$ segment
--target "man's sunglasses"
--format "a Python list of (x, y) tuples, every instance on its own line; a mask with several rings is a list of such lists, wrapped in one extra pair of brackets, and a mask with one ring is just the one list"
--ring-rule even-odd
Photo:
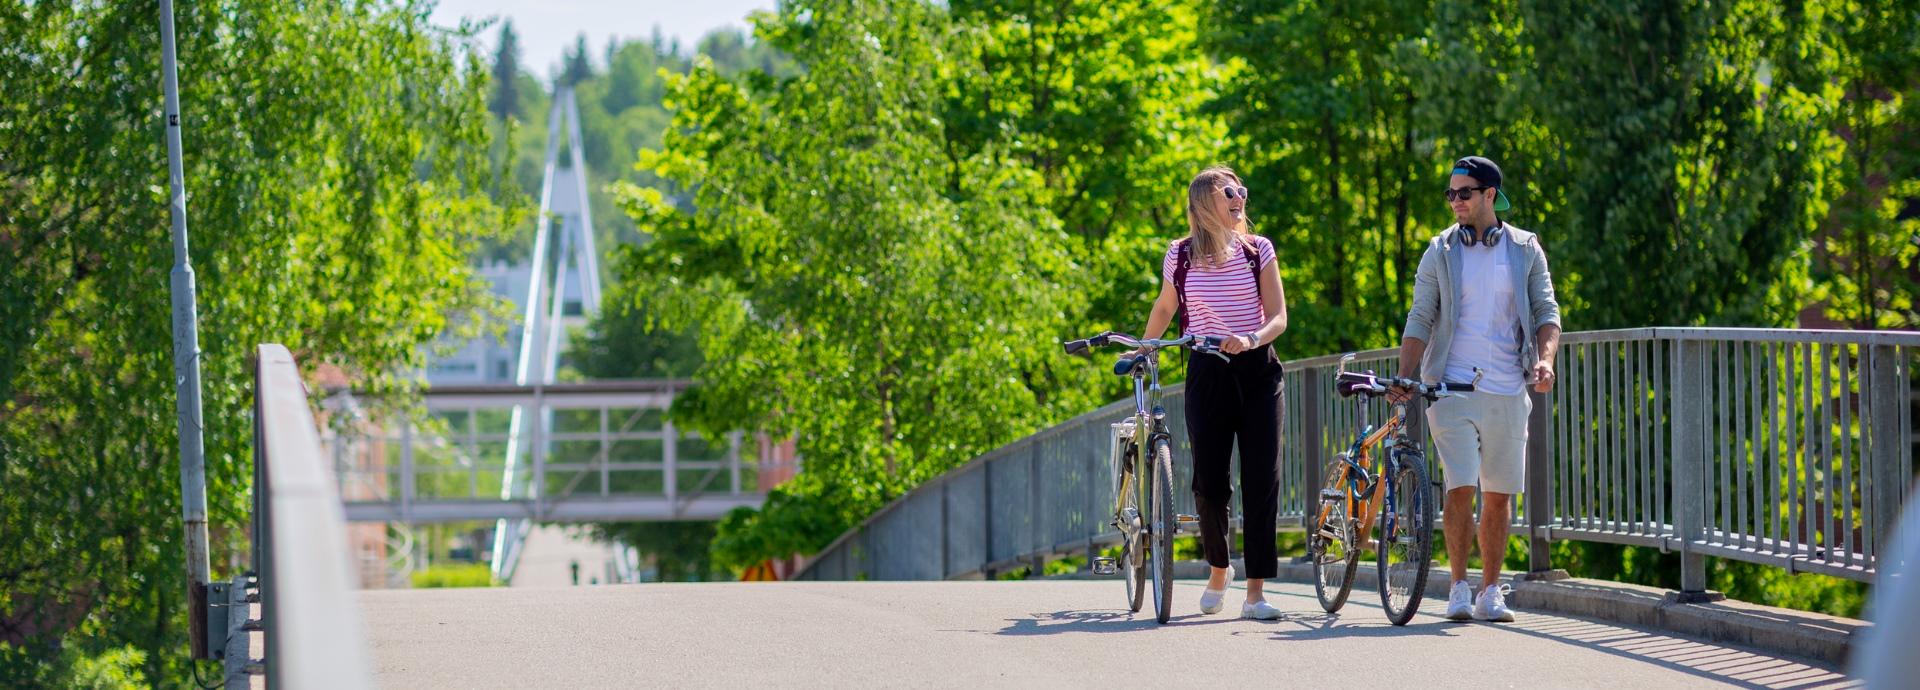
[(1449, 202), (1454, 201), (1462, 201), (1472, 199), (1475, 193), (1482, 190), (1490, 189), (1493, 187), (1486, 185), (1472, 187), (1452, 188), (1446, 190), (1446, 197)]
[(1238, 186), (1228, 185), (1221, 188), (1223, 193), (1228, 199), (1246, 199), (1248, 195), (1247, 188)]

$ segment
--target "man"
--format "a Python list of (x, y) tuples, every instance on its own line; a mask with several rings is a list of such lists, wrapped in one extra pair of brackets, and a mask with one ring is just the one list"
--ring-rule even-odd
[[(1560, 328), (1559, 311), (1544, 252), (1534, 234), (1501, 222), (1495, 213), (1510, 209), (1498, 165), (1484, 157), (1472, 156), (1455, 161), (1446, 195), (1458, 223), (1433, 237), (1419, 264), (1411, 309), (1404, 330), (1400, 356), (1400, 376), (1429, 383), (1478, 381), (1474, 391), (1435, 402), (1427, 411), (1430, 433), (1443, 463), (1446, 485), (1444, 526), (1452, 578), (1447, 618), (1512, 622), (1498, 575), (1506, 553), (1511, 500), (1524, 487), (1528, 421), (1532, 405), (1525, 387), (1544, 393), (1552, 388)], [(1467, 564), (1475, 529), (1473, 499), (1477, 484), (1481, 494), (1478, 538), (1484, 567), (1478, 595), (1467, 581)], [(1397, 402), (1411, 398), (1411, 390), (1397, 389), (1389, 396)]]

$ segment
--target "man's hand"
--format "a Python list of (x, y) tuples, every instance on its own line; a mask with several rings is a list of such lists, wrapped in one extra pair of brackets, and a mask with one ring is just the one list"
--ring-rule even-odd
[(1228, 354), (1237, 354), (1249, 350), (1254, 349), (1255, 343), (1254, 337), (1250, 334), (1245, 334), (1224, 338), (1220, 348), (1224, 352)]
[(1414, 389), (1404, 386), (1398, 385), (1388, 386), (1387, 397), (1391, 403), (1398, 404), (1404, 403), (1412, 399), (1415, 393)]
[(1549, 359), (1537, 361), (1532, 370), (1533, 387), (1536, 392), (1545, 393), (1552, 391), (1556, 378), (1553, 361)]

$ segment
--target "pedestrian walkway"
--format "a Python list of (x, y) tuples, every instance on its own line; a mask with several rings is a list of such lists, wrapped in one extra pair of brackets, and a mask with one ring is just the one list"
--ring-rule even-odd
[(1272, 684), (1290, 687), (1518, 688), (1853, 687), (1837, 670), (1824, 664), (1584, 619), (1520, 611), (1514, 624), (1452, 623), (1438, 618), (1442, 602), (1431, 601), (1408, 627), (1392, 627), (1362, 591), (1338, 616), (1320, 611), (1310, 585), (1280, 584), (1268, 590), (1283, 619), (1263, 622), (1196, 614), (1200, 580), (1177, 582), (1175, 617), (1165, 626), (1121, 608), (1122, 587), (1115, 581), (929, 582), (662, 584), (587, 588), (363, 591), (379, 686), (492, 688), (763, 687), (1187, 687)]
[[(618, 579), (614, 562), (614, 551), (609, 545), (592, 539), (583, 528), (554, 525), (543, 525), (534, 527), (527, 537), (523, 552), (510, 584), (514, 587), (556, 587), (610, 583)], [(574, 575), (577, 565), (577, 583)]]

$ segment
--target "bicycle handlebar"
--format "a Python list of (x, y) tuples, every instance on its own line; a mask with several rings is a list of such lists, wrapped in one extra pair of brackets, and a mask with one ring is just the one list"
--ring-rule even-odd
[(1385, 395), (1394, 388), (1403, 388), (1412, 390), (1431, 402), (1455, 394), (1474, 391), (1474, 384), (1465, 383), (1445, 382), (1429, 385), (1417, 380), (1407, 378), (1379, 376), (1354, 372), (1345, 372), (1340, 374), (1336, 382), (1336, 389), (1344, 396), (1363, 394), (1371, 397)]
[(1228, 359), (1227, 355), (1220, 351), (1222, 338), (1211, 336), (1196, 337), (1188, 334), (1173, 340), (1151, 339), (1142, 340), (1128, 334), (1110, 331), (1101, 333), (1086, 339), (1066, 341), (1062, 344), (1068, 354), (1084, 354), (1091, 348), (1113, 345), (1120, 345), (1154, 352), (1162, 349), (1186, 347), (1194, 351), (1217, 356), (1224, 360)]

